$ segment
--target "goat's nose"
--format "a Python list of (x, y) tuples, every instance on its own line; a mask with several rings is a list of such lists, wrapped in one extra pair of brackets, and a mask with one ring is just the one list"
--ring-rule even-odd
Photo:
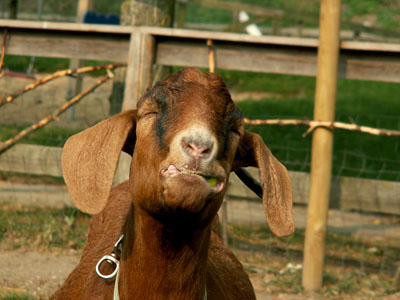
[(212, 141), (205, 141), (201, 139), (185, 138), (183, 138), (181, 143), (183, 151), (187, 154), (193, 157), (197, 158), (201, 158), (205, 159), (209, 157), (211, 154), (214, 146)]

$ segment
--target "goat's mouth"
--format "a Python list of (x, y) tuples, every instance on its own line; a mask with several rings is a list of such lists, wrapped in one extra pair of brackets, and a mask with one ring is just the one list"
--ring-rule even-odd
[(184, 168), (177, 167), (171, 163), (167, 168), (161, 170), (161, 175), (166, 178), (172, 178), (177, 176), (192, 177), (194, 179), (198, 179), (206, 183), (212, 193), (219, 193), (223, 191), (225, 186), (225, 177), (220, 175), (213, 174), (205, 172), (197, 171)]

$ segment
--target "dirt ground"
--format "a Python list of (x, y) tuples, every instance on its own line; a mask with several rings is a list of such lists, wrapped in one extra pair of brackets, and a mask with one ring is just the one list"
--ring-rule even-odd
[[(14, 251), (0, 252), (0, 293), (6, 291), (28, 293), (40, 299), (48, 299), (51, 294), (59, 287), (79, 261), (80, 253), (75, 251), (71, 251), (66, 253), (55, 252), (41, 253), (22, 250)], [(251, 279), (257, 295), (257, 299), (261, 300), (274, 299), (297, 300), (303, 300), (322, 299), (320, 295), (290, 294), (271, 294), (265, 286), (265, 279), (255, 274), (250, 274)], [(384, 300), (393, 300), (400, 299), (400, 292), (389, 296), (378, 298)], [(374, 298), (358, 298), (356, 299), (375, 299)], [(335, 298), (338, 299), (351, 299), (349, 298)]]
[[(80, 252), (64, 253), (41, 253), (21, 250), (23, 251), (0, 252), (0, 286), (6, 287), (11, 291), (19, 291), (28, 293), (34, 296), (46, 299), (58, 288), (79, 261)], [(262, 287), (262, 281), (255, 278), (255, 288), (258, 294), (258, 299), (272, 299), (267, 295)]]

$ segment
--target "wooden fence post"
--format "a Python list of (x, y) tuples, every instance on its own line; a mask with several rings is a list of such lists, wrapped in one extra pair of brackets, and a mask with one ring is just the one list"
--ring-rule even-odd
[(148, 34), (144, 34), (140, 32), (136, 32), (131, 35), (130, 45), (129, 48), (128, 61), (124, 94), (124, 98), (122, 108), (123, 111), (136, 108), (137, 101), (143, 94), (147, 88), (151, 87), (152, 81), (152, 68), (154, 61), (155, 44), (153, 35)]
[[(151, 87), (153, 78), (157, 78), (157, 71), (161, 73), (164, 70), (169, 70), (168, 68), (160, 66), (153, 71), (154, 55), (155, 49), (154, 36), (136, 31), (131, 34), (128, 57), (128, 64), (125, 76), (123, 75), (125, 72), (116, 70), (116, 79), (113, 86), (113, 92), (110, 97), (111, 113), (115, 113), (119, 106), (119, 95), (118, 90), (124, 86), (123, 93), (122, 111), (136, 108), (137, 102), (147, 88)], [(125, 0), (121, 6), (121, 24), (125, 25), (142, 26), (147, 26), (170, 27), (172, 24), (175, 5), (175, 0), (149, 0), (145, 1), (139, 0)], [(121, 160), (114, 179), (114, 183), (120, 182), (129, 174), (130, 160), (125, 156), (120, 155)], [(125, 77), (125, 82), (123, 82), (123, 77)], [(117, 107), (112, 108), (115, 104)]]
[[(323, 271), (325, 246), (325, 236), (330, 194), (332, 161), (333, 135), (332, 130), (324, 128), (317, 128), (313, 134), (312, 149), (311, 178), (304, 252), (304, 261), (302, 283), (305, 291), (314, 291), (321, 288)], [(320, 10), (320, 31), (318, 55), (318, 68), (314, 112), (314, 120), (323, 121), (334, 121), (335, 102), (337, 82), (339, 47), (340, 20), (341, 4), (341, 0), (322, 0)]]
[[(126, 71), (124, 95), (122, 106), (123, 111), (136, 108), (137, 102), (147, 89), (151, 87), (152, 81), (152, 68), (154, 61), (155, 44), (153, 35), (148, 34), (144, 34), (139, 31), (131, 34), (128, 58), (127, 70)], [(122, 153), (121, 152), (118, 168), (114, 177), (114, 184), (120, 183), (128, 178), (131, 159), (131, 157)]]

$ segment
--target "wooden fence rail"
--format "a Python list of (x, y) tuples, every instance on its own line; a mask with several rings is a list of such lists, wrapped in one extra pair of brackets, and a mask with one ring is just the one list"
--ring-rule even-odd
[[(400, 204), (399, 200), (400, 190), (400, 182), (387, 181), (345, 177), (335, 177), (332, 182), (331, 195), (331, 207), (346, 210), (356, 210), (400, 215)], [(56, 177), (62, 177), (61, 162), (61, 158), (62, 148), (24, 144), (18, 144), (11, 148), (0, 156), (0, 171), (39, 175), (48, 175)], [(308, 172), (289, 172), (292, 183), (294, 194), (294, 203), (299, 204), (307, 204), (308, 200), (310, 177)], [(241, 183), (242, 182), (232, 173), (228, 191), (228, 196), (235, 198), (260, 201), (257, 196)], [(258, 180), (258, 170), (254, 168), (249, 168), (249, 172)], [(114, 179), (119, 182), (128, 178)]]
[[(5, 20), (0, 20), (0, 41), (6, 28), (8, 33), (6, 54), (18, 55), (99, 60), (128, 63), (129, 82), (143, 74), (134, 57), (141, 57), (150, 64), (154, 63), (165, 65), (208, 67), (208, 53), (207, 40), (212, 40), (216, 61), (216, 67), (223, 69), (313, 76), (317, 75), (317, 49), (319, 43), (317, 39), (270, 36), (254, 37), (243, 34), (212, 32), (164, 28), (99, 25)], [(400, 82), (400, 44), (341, 41), (340, 46), (340, 54), (338, 76), (344, 78), (379, 81)], [(124, 107), (133, 107), (142, 87), (125, 91), (125, 102), (134, 102)], [(133, 41), (151, 41), (152, 51), (144, 47), (138, 47)]]

